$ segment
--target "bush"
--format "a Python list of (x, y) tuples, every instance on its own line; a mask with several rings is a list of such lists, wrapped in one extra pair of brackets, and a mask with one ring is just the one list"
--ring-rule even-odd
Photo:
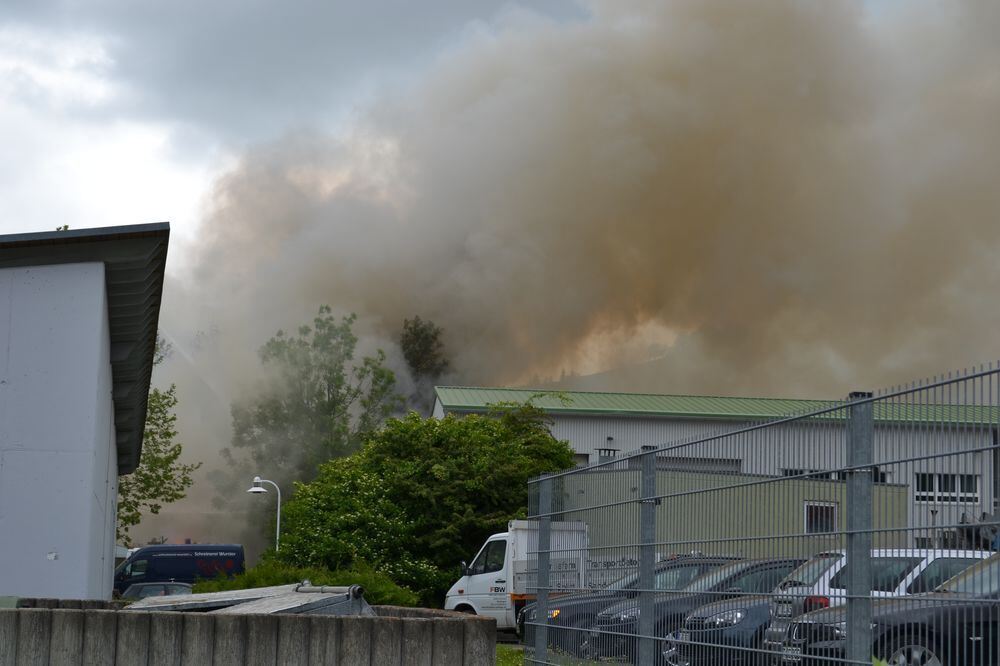
[(490, 416), (423, 418), (414, 413), (400, 419), (389, 419), (383, 427), (368, 436), (360, 452), (322, 464), (314, 482), (296, 485), (294, 496), (283, 506), (284, 528), (280, 560), (296, 566), (321, 566), (333, 570), (354, 567), (356, 562), (365, 562), (417, 593), (424, 605), (440, 605), (449, 586), (460, 575), (458, 561), (471, 557), (489, 534), (505, 530), (509, 520), (527, 515), (528, 480), (540, 474), (573, 466), (573, 451), (550, 434), (544, 412), (530, 404), (498, 406)]
[(224, 591), (291, 584), (309, 580), (313, 585), (343, 586), (358, 584), (364, 588), (366, 602), (376, 605), (416, 606), (418, 598), (414, 592), (395, 583), (386, 575), (359, 564), (352, 568), (332, 571), (322, 567), (297, 567), (286, 564), (266, 556), (258, 565), (232, 578), (220, 578), (198, 582), (194, 587), (195, 593)]

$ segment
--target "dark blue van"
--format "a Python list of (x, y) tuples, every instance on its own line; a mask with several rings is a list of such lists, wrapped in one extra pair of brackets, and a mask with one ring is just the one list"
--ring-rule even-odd
[(244, 572), (244, 550), (242, 545), (232, 544), (185, 544), (181, 545), (156, 545), (139, 548), (115, 569), (114, 582), (114, 591), (121, 595), (130, 585), (141, 582), (175, 582), (193, 583), (198, 579), (214, 578), (220, 575), (233, 576)]

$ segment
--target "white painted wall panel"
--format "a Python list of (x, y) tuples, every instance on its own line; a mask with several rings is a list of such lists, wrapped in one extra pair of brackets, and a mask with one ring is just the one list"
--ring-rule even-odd
[(110, 594), (113, 536), (108, 534), (109, 516), (114, 512), (115, 458), (111, 412), (111, 378), (103, 263), (0, 269), (0, 536), (0, 595), (76, 598), (107, 598)]

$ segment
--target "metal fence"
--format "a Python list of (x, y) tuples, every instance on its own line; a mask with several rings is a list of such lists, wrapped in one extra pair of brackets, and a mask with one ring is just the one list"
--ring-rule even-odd
[[(724, 430), (673, 443), (650, 443), (632, 453), (531, 481), (531, 513), (538, 526), (537, 548), (526, 565), (536, 597), (521, 613), (526, 663), (577, 664), (597, 661), (684, 666), (707, 664), (872, 664), (874, 658), (894, 664), (1000, 664), (1000, 564), (997, 511), (1000, 497), (1000, 367), (992, 365), (875, 393), (855, 393), (822, 409), (765, 422), (728, 425)], [(576, 529), (586, 538), (569, 541), (552, 536)]]

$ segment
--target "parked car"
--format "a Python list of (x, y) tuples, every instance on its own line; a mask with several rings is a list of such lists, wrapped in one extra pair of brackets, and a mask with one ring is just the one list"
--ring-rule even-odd
[(122, 594), (121, 598), (127, 600), (136, 600), (156, 596), (161, 596), (184, 595), (192, 593), (192, 584), (173, 582), (167, 583), (139, 583), (129, 586), (127, 590)]
[[(872, 605), (872, 654), (893, 665), (950, 666), (1000, 666), (1000, 554), (995, 554), (943, 583), (933, 592), (876, 601)], [(792, 623), (782, 647), (782, 663), (807, 665), (836, 663), (847, 658), (847, 608), (842, 606), (808, 613)]]
[[(764, 638), (764, 647), (777, 655), (782, 649), (786, 635), (794, 618), (815, 610), (842, 605), (846, 601), (848, 564), (845, 551), (831, 551), (817, 554), (783, 581), (774, 592), (771, 604), (771, 621)], [(873, 581), (871, 596), (876, 598), (894, 597), (927, 591), (949, 577), (990, 556), (990, 551), (978, 551), (931, 549), (876, 549), (871, 552), (872, 577)]]
[[(653, 604), (655, 636), (666, 636), (679, 629), (688, 613), (710, 601), (737, 597), (771, 591), (789, 573), (803, 563), (804, 559), (775, 559), (771, 560), (749, 560), (726, 564), (696, 579), (680, 591), (655, 595)], [(584, 656), (595, 658), (618, 658), (635, 659), (640, 615), (639, 599), (631, 599), (610, 606), (597, 615), (586, 642), (581, 648)]]
[[(580, 646), (586, 639), (588, 631), (598, 613), (611, 605), (638, 595), (639, 575), (635, 573), (624, 577), (605, 588), (583, 593), (563, 596), (550, 600), (548, 614), (549, 620), (548, 645), (578, 655)], [(654, 570), (655, 590), (680, 590), (700, 576), (725, 564), (739, 560), (734, 557), (691, 556), (683, 555), (656, 564)], [(532, 644), (534, 627), (527, 623), (536, 622), (536, 604), (531, 604), (523, 609), (518, 618), (518, 632), (528, 645)]]
[(763, 651), (763, 637), (770, 621), (770, 595), (754, 595), (716, 601), (696, 608), (686, 617), (682, 628), (664, 640), (662, 650), (664, 661), (671, 666), (716, 666), (722, 664), (764, 664), (768, 656)]

